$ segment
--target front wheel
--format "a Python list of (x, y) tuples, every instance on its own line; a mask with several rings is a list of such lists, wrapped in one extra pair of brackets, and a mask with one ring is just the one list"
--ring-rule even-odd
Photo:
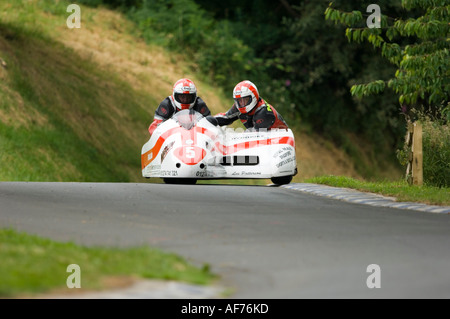
[(290, 176), (273, 177), (271, 179), (272, 182), (277, 185), (281, 185), (288, 184), (292, 181), (293, 177), (293, 176), (288, 175)]
[(197, 180), (198, 179), (188, 178), (164, 178), (163, 181), (167, 184), (177, 184), (192, 185), (196, 184)]

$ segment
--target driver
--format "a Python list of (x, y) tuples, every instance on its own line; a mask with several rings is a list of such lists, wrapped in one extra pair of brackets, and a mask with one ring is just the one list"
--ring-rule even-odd
[(233, 97), (235, 101), (231, 108), (225, 113), (220, 113), (215, 116), (219, 126), (228, 125), (239, 119), (247, 129), (254, 128), (255, 130), (264, 129), (273, 129), (277, 128), (282, 129), (287, 129), (288, 126), (281, 115), (277, 112), (273, 106), (269, 104), (263, 99), (259, 95), (257, 87), (250, 81), (246, 80), (241, 82), (236, 85), (233, 91)]
[(155, 111), (154, 120), (148, 128), (149, 133), (152, 134), (156, 127), (164, 121), (172, 117), (176, 113), (181, 110), (188, 109), (192, 109), (200, 113), (206, 117), (211, 114), (209, 109), (206, 104), (201, 98), (197, 96), (197, 90), (195, 84), (190, 79), (184, 78), (176, 82), (173, 87), (173, 92), (171, 96), (169, 96), (163, 100)]

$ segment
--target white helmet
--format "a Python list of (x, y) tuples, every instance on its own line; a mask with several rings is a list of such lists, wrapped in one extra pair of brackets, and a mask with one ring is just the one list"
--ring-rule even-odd
[(183, 109), (188, 109), (193, 107), (197, 99), (197, 90), (195, 84), (190, 79), (184, 78), (179, 80), (175, 83), (173, 87), (173, 91), (172, 100), (178, 109), (182, 110)]
[(233, 97), (235, 101), (236, 106), (241, 113), (248, 113), (255, 107), (258, 102), (259, 98), (259, 93), (257, 87), (251, 82), (247, 80), (241, 82), (236, 85), (233, 91)]

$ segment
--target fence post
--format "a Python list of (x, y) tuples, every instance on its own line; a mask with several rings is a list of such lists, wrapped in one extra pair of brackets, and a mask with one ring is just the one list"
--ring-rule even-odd
[(420, 186), (423, 185), (423, 164), (422, 141), (422, 128), (421, 124), (417, 122), (413, 123), (408, 121), (407, 130), (406, 140), (405, 142), (409, 151), (407, 168), (406, 173), (406, 179), (409, 184), (418, 185)]
[(407, 130), (405, 140), (406, 149), (408, 150), (408, 159), (405, 178), (408, 183), (408, 184), (412, 184), (412, 173), (411, 175), (412, 167), (411, 168), (412, 160), (412, 151), (411, 153), (412, 145), (412, 140), (413, 128), (412, 124), (409, 120), (407, 123)]
[(413, 157), (412, 162), (412, 181), (414, 185), (419, 185), (419, 186), (423, 185), (423, 163), (422, 140), (422, 125), (418, 122), (413, 123), (413, 130), (412, 153)]

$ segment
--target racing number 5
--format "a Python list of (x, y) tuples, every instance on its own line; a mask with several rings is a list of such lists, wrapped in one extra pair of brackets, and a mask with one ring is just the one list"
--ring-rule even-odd
[(184, 149), (186, 149), (186, 158), (192, 159), (195, 158), (195, 151), (193, 146), (188, 146)]
[(198, 147), (193, 145), (191, 146), (183, 145), (183, 146), (176, 149), (174, 151), (175, 156), (184, 163), (188, 165), (194, 165), (196, 164), (203, 159), (206, 155), (206, 151)]

